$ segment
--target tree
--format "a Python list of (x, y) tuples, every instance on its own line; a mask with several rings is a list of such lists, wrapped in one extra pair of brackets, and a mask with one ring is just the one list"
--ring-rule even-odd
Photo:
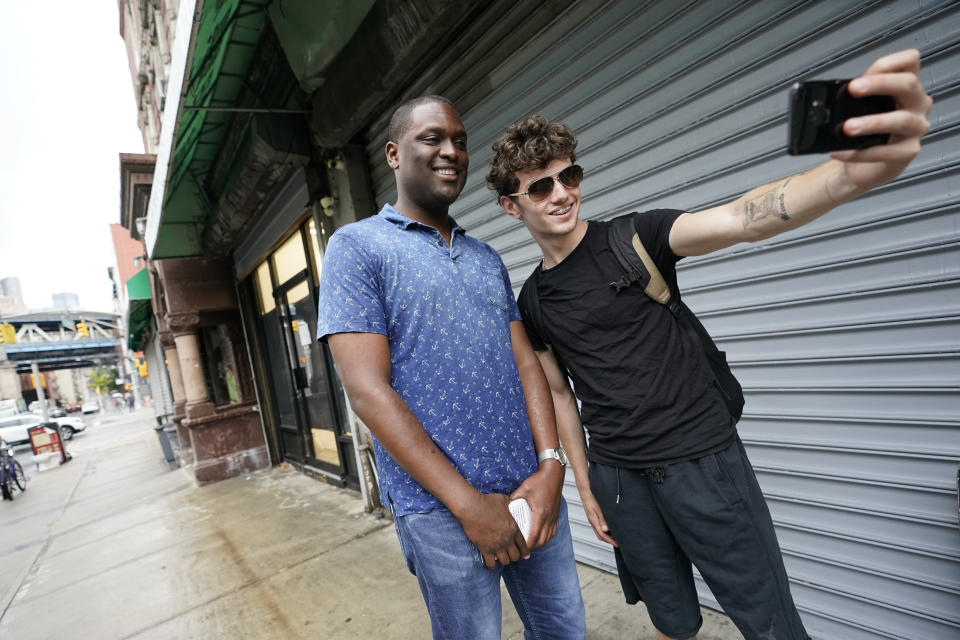
[(119, 388), (116, 383), (117, 376), (117, 372), (115, 368), (99, 367), (88, 375), (88, 379), (91, 385), (99, 395), (106, 395)]

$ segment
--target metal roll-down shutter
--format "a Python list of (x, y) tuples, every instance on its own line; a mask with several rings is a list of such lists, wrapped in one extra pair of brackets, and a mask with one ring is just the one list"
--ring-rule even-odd
[[(451, 212), (469, 233), (493, 245), (503, 256), (517, 291), (541, 255), (520, 223), (503, 213), (484, 184), (491, 143), (507, 124), (529, 113), (541, 113), (568, 123), (579, 136), (578, 161), (586, 168), (581, 216), (602, 220), (626, 212), (658, 207), (698, 210), (731, 200), (751, 188), (813, 166), (823, 157), (791, 157), (785, 153), (787, 91), (795, 80), (857, 76), (879, 55), (914, 46), (923, 52), (922, 81), (936, 101), (922, 153), (898, 179), (794, 232), (679, 263), (683, 295), (724, 350), (746, 389), (747, 405), (739, 428), (772, 512), (797, 604), (813, 637), (849, 640), (884, 638), (946, 639), (960, 637), (960, 538), (958, 534), (956, 480), (960, 449), (960, 177), (960, 6), (955, 2), (577, 2), (573, 3), (497, 2), (451, 44), (449, 54), (435, 59), (403, 97), (439, 92), (459, 105), (470, 139), (471, 173), (465, 190)], [(594, 538), (570, 478), (566, 491), (579, 560), (612, 570), (612, 551)], [(382, 156), (388, 114), (384, 112), (368, 130), (368, 151), (378, 204), (394, 200), (393, 176)], [(716, 606), (708, 589), (700, 583), (702, 602)]]

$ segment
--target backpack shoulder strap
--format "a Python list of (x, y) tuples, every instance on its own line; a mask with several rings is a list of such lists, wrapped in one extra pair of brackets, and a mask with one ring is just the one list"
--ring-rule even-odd
[(673, 295), (654, 262), (640, 240), (633, 225), (633, 215), (616, 218), (611, 225), (610, 246), (624, 273), (617, 281), (610, 283), (617, 290), (641, 280), (647, 296), (668, 308), (683, 331), (687, 332), (703, 351), (728, 409), (735, 421), (740, 418), (744, 404), (742, 388), (730, 369), (724, 353), (717, 348), (711, 337), (697, 317), (682, 301), (678, 295)]
[(527, 311), (526, 318), (532, 325), (541, 339), (550, 348), (549, 340), (544, 330), (544, 324), (538, 291), (538, 287), (540, 268), (540, 264), (538, 264), (522, 286), (518, 299), (518, 306)]
[(518, 299), (518, 307), (527, 312), (524, 317), (533, 327), (549, 351), (554, 357), (562, 372), (567, 368), (555, 350), (549, 335), (545, 328), (545, 324), (541, 308), (538, 287), (540, 272), (540, 264), (538, 264), (522, 286)]
[(618, 280), (610, 283), (617, 291), (638, 281), (644, 283), (644, 292), (655, 301), (669, 307), (674, 311), (675, 305), (670, 304), (672, 296), (670, 289), (638, 236), (634, 227), (632, 215), (626, 215), (612, 221), (610, 229), (610, 247), (624, 272)]

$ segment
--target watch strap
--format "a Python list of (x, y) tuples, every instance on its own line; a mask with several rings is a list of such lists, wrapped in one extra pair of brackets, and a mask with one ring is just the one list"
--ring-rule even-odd
[(561, 465), (566, 466), (567, 462), (565, 453), (561, 447), (546, 449), (537, 452), (537, 458), (538, 464), (544, 460), (549, 459), (554, 459), (561, 463)]

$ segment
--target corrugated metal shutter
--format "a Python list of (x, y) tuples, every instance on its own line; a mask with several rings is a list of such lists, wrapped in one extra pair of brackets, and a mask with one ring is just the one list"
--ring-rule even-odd
[[(681, 263), (680, 282), (686, 298), (728, 355), (747, 392), (747, 405), (740, 429), (773, 514), (796, 600), (811, 633), (818, 638), (955, 638), (960, 636), (960, 552), (955, 485), (960, 449), (960, 212), (958, 208), (960, 149), (960, 6), (955, 2), (582, 2), (569, 5), (497, 1), (405, 94), (442, 93), (460, 106), (470, 138), (472, 170), (466, 189), (451, 212), (470, 233), (492, 244), (503, 256), (517, 290), (541, 256), (525, 229), (499, 209), (483, 182), (492, 141), (507, 123), (536, 111), (567, 122), (580, 137), (578, 161), (586, 168), (582, 216), (605, 219), (629, 211), (662, 206), (697, 210), (733, 199), (750, 188), (812, 166), (823, 158), (793, 158), (785, 153), (787, 89), (797, 79), (857, 76), (877, 56), (911, 46), (924, 53), (922, 80), (936, 101), (923, 153), (898, 180), (792, 233)], [(570, 503), (578, 558), (599, 567), (613, 568), (612, 553), (593, 538), (570, 478), (565, 494)], [(378, 204), (394, 200), (393, 177), (382, 158), (387, 112), (370, 129), (368, 149)], [(716, 605), (702, 583), (703, 603)]]
[(172, 416), (174, 412), (174, 404), (164, 356), (159, 338), (156, 335), (156, 328), (154, 322), (154, 331), (144, 348), (144, 352), (148, 369), (148, 378), (151, 390), (154, 412), (155, 416)]

